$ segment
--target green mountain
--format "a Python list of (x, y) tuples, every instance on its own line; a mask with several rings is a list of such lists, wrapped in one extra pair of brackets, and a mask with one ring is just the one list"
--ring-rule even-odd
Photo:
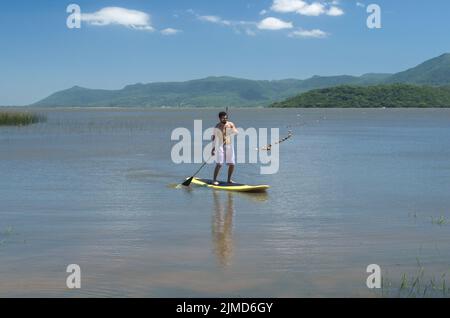
[(341, 86), (323, 89), (313, 90), (288, 99), (284, 101), (275, 103), (270, 106), (274, 107), (287, 108), (291, 107), (312, 108), (331, 108), (335, 107), (340, 108), (363, 108), (368, 107), (372, 108), (381, 107), (450, 107), (450, 86), (444, 87), (420, 86), (405, 84), (387, 84), (371, 86)]
[(172, 82), (129, 85), (120, 90), (96, 90), (78, 87), (58, 92), (34, 104), (38, 106), (131, 106), (154, 107), (168, 106), (175, 107), (215, 106), (219, 107), (230, 106), (251, 106), (266, 105), (274, 101), (291, 96), (301, 91), (301, 81), (295, 80), (267, 81), (258, 81), (226, 77), (209, 77), (204, 79), (181, 82)]
[(388, 83), (404, 83), (426, 85), (440, 86), (445, 85), (450, 85), (450, 53), (448, 53), (427, 61), (415, 67), (400, 73), (395, 74), (387, 79), (385, 82)]
[(243, 106), (267, 106), (272, 103), (315, 88), (321, 88), (345, 84), (370, 84), (379, 82), (381, 78), (375, 76), (370, 78), (366, 76), (359, 77), (345, 76), (321, 77), (315, 76), (306, 80), (291, 79), (272, 81), (242, 79), (230, 77), (211, 77), (183, 82), (171, 82), (129, 85), (120, 90), (105, 90), (89, 89), (76, 86), (53, 94), (46, 98), (32, 105), (35, 106), (92, 106), (102, 107), (125, 106), (158, 107), (166, 106), (173, 107), (209, 107), (214, 106), (221, 107), (230, 106), (234, 107)]
[(183, 82), (166, 82), (130, 85), (118, 90), (104, 90), (83, 88), (76, 86), (69, 89), (57, 92), (32, 105), (45, 107), (60, 106), (70, 106), (111, 107), (115, 106), (156, 107), (223, 107), (228, 106), (237, 107), (266, 106), (278, 101), (312, 90), (345, 85), (355, 85), (366, 86), (382, 84), (403, 83), (417, 84), (437, 86), (442, 85), (450, 85), (450, 54), (444, 54), (407, 71), (395, 74), (382, 74), (372, 73), (363, 75), (359, 77), (346, 75), (338, 76), (315, 76), (305, 80), (291, 79), (270, 81), (262, 80), (252, 80), (229, 77), (211, 77)]

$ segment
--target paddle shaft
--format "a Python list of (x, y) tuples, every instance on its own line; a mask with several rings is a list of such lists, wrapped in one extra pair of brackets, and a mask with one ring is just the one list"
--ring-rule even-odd
[(202, 165), (192, 176), (193, 179), (202, 169), (207, 163), (211, 157), (206, 161), (202, 164)]
[[(212, 157), (213, 155), (212, 153), (210, 156), (202, 165), (192, 176), (192, 178), (196, 176), (208, 162)], [(225, 141), (222, 146), (225, 146), (226, 142), (227, 141)]]

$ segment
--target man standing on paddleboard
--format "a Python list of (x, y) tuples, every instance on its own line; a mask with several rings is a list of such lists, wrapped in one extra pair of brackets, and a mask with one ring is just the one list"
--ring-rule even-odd
[[(226, 112), (219, 112), (219, 123), (215, 126), (214, 133), (212, 137), (212, 141), (216, 141), (215, 145), (219, 145), (216, 158), (216, 166), (214, 171), (213, 184), (215, 185), (219, 185), (219, 182), (217, 180), (218, 175), (223, 164), (228, 164), (228, 176), (227, 183), (234, 183), (231, 178), (234, 171), (235, 163), (235, 159), (234, 150), (233, 146), (231, 142), (231, 136), (237, 134), (238, 132), (234, 123), (228, 121), (228, 116)], [(214, 145), (211, 154), (213, 157), (216, 153), (216, 148)]]

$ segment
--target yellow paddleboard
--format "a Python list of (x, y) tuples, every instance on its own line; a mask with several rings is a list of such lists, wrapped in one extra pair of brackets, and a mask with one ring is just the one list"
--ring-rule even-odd
[(214, 185), (212, 180), (206, 179), (204, 179), (194, 178), (191, 183), (194, 184), (219, 190), (231, 191), (242, 192), (264, 192), (268, 189), (271, 187), (267, 185), (250, 185), (244, 184), (230, 183), (219, 181), (219, 185)]

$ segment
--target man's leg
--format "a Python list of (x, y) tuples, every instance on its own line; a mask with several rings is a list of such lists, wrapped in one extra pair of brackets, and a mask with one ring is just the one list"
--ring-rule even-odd
[(217, 178), (220, 171), (222, 165), (220, 164), (216, 164), (216, 166), (214, 172), (214, 176), (213, 181), (217, 181)]
[(226, 162), (228, 165), (228, 177), (227, 182), (231, 184), (232, 180), (231, 178), (234, 171), (235, 166), (235, 162), (234, 149), (233, 145), (227, 145), (225, 149), (227, 150), (226, 157)]
[(231, 183), (232, 179), (231, 178), (234, 171), (234, 169), (235, 165), (233, 164), (229, 164), (228, 171), (228, 177), (227, 182), (230, 183)]

